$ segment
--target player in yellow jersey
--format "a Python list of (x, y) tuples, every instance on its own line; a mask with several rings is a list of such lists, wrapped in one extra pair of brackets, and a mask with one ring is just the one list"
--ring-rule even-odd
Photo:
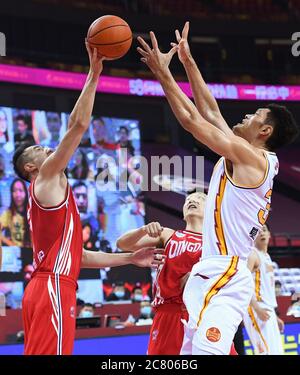
[[(292, 141), (298, 135), (298, 129), (292, 115), (285, 107), (273, 104), (259, 109), (253, 114), (247, 116), (231, 130), (224, 119), (215, 100), (206, 85), (190, 52), (187, 40), (189, 24), (187, 22), (181, 35), (176, 31), (177, 42), (168, 53), (163, 54), (159, 49), (154, 33), (150, 32), (152, 48), (140, 37), (138, 39), (142, 47), (138, 49), (143, 61), (152, 71), (163, 87), (167, 99), (179, 123), (199, 141), (221, 156), (212, 175), (205, 208), (203, 232), (203, 253), (201, 261), (194, 266), (186, 285), (183, 298), (189, 314), (189, 320), (185, 327), (185, 338), (191, 341), (191, 354), (228, 354), (235, 333), (249, 305), (253, 292), (253, 281), (247, 265), (247, 259), (252, 249), (254, 240), (266, 221), (269, 211), (274, 177), (278, 172), (279, 164), (274, 150)], [(176, 52), (186, 71), (193, 93), (196, 105), (180, 90), (169, 69), (171, 58)]]

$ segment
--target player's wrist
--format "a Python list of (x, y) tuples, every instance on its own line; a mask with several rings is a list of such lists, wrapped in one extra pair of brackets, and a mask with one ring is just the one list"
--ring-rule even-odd
[(90, 68), (88, 75), (88, 82), (92, 84), (97, 84), (98, 82), (101, 71), (94, 70), (93, 68)]
[(169, 67), (165, 66), (167, 67), (161, 67), (155, 70), (154, 73), (158, 80), (161, 81), (169, 77), (170, 73)]
[(184, 66), (184, 67), (189, 68), (191, 68), (197, 66), (195, 61), (191, 54), (189, 53), (186, 57), (182, 62)]
[(128, 261), (128, 264), (136, 265), (136, 253), (134, 252), (132, 253), (126, 254), (127, 256), (126, 260)]

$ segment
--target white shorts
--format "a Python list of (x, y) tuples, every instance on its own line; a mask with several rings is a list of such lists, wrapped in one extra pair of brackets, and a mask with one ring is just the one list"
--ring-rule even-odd
[(189, 322), (184, 324), (185, 334), (181, 354), (219, 354), (228, 355), (237, 329), (243, 318), (246, 312), (253, 294), (254, 286), (253, 279), (245, 261), (240, 260), (237, 256), (223, 256), (213, 256), (202, 259), (193, 268), (184, 290), (183, 299), (189, 314)]
[(256, 313), (253, 308), (249, 306), (247, 313), (244, 317), (244, 324), (248, 334), (251, 342), (254, 348), (254, 353), (264, 355), (284, 355), (282, 340), (277, 321), (277, 317), (274, 308), (266, 306), (260, 303), (259, 302), (260, 307), (269, 309), (270, 317), (267, 321), (263, 321), (258, 318)]

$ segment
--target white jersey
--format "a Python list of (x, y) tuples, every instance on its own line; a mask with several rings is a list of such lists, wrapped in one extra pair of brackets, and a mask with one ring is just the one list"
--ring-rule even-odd
[(263, 180), (256, 186), (239, 186), (235, 184), (226, 169), (226, 163), (223, 156), (216, 165), (211, 179), (207, 198), (205, 208), (203, 232), (203, 246), (202, 259), (208, 256), (223, 255), (234, 256), (238, 256), (242, 259), (246, 260), (252, 250), (254, 241), (258, 233), (266, 222), (269, 211), (274, 177), (278, 172), (279, 164), (276, 154), (269, 152), (264, 152), (266, 160), (266, 171)]
[(277, 304), (275, 290), (275, 283), (274, 270), (271, 258), (269, 254), (255, 249), (260, 261), (260, 265), (258, 270), (252, 274), (253, 275), (255, 286), (255, 295), (257, 301), (262, 303), (273, 308), (277, 307)]
[(280, 355), (284, 354), (281, 336), (279, 329), (275, 308), (277, 305), (275, 291), (274, 272), (271, 257), (266, 253), (255, 249), (260, 261), (259, 269), (253, 273), (253, 277), (255, 286), (255, 293), (256, 299), (260, 307), (268, 309), (269, 317), (267, 321), (261, 321), (256, 312), (250, 305), (248, 308), (248, 313), (243, 316), (244, 324), (254, 349), (254, 354), (259, 354)]

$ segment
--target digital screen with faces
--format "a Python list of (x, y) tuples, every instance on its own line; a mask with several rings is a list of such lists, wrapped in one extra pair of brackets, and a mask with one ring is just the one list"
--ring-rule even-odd
[[(141, 155), (140, 125), (138, 120), (113, 118), (93, 115), (89, 129), (84, 135), (80, 144), (70, 161), (67, 172), (82, 221), (83, 247), (88, 250), (94, 251), (117, 252), (116, 241), (119, 236), (129, 230), (139, 227), (144, 224), (145, 208), (139, 184), (128, 178), (132, 172), (138, 173), (139, 159)], [(24, 280), (24, 286), (30, 279), (32, 258), (30, 234), (26, 216), (26, 209), (28, 202), (28, 183), (23, 181), (16, 176), (13, 169), (12, 159), (15, 150), (21, 142), (29, 142), (49, 147), (55, 149), (66, 133), (69, 117), (68, 113), (49, 112), (40, 110), (8, 108), (0, 106), (0, 220), (2, 227), (2, 245), (4, 249), (3, 265), (0, 275), (0, 282)], [(109, 269), (102, 271), (86, 270), (79, 276), (83, 279), (99, 279), (106, 280)], [(90, 297), (94, 300), (95, 296)]]

